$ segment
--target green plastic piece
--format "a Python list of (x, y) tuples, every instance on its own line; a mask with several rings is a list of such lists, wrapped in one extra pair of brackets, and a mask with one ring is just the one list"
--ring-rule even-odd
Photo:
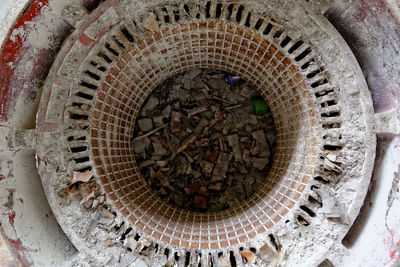
[(262, 99), (253, 99), (252, 101), (251, 99), (251, 103), (252, 113), (255, 114), (260, 115), (265, 114), (268, 110), (268, 106), (266, 102)]

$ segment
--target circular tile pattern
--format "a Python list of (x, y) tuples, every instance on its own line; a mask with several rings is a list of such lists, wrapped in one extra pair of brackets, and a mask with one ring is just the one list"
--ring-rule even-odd
[[(303, 18), (316, 34), (304, 33), (317, 46), (317, 50), (307, 41), (291, 37), (295, 23), (304, 24), (299, 18), (292, 21), (289, 30), (272, 18), (267, 18), (245, 5), (207, 2), (204, 9), (196, 5), (183, 4), (143, 10), (132, 16), (125, 14), (124, 5), (109, 1), (83, 22), (64, 46), (47, 79), (38, 116), (38, 129), (51, 137), (41, 144), (38, 154), (38, 164), (45, 189), (63, 228), (77, 245), (99, 251), (99, 247), (82, 234), (82, 227), (67, 217), (92, 216), (93, 210), (73, 210), (57, 197), (57, 192), (72, 172), (93, 171), (97, 187), (96, 196), (104, 194), (106, 201), (101, 204), (116, 212), (116, 222), (125, 222), (126, 233), (133, 233), (147, 245), (131, 248), (139, 253), (144, 248), (154, 244), (172, 251), (184, 251), (205, 257), (227, 253), (240, 258), (237, 248), (253, 245), (257, 250), (267, 242), (275, 254), (281, 252), (288, 243), (287, 233), (295, 232), (299, 226), (332, 229), (333, 225), (324, 223), (324, 217), (335, 219), (336, 242), (353, 221), (360, 206), (354, 200), (364, 196), (365, 190), (361, 186), (351, 192), (358, 192), (356, 196), (346, 191), (345, 183), (355, 177), (369, 177), (371, 169), (350, 166), (368, 166), (374, 154), (373, 141), (369, 144), (364, 141), (373, 138), (368, 123), (372, 106), (365, 84), (353, 86), (352, 75), (343, 75), (337, 65), (357, 77), (358, 72), (348, 67), (348, 61), (337, 58), (339, 46), (331, 47), (332, 38), (310, 20)], [(157, 86), (170, 77), (194, 68), (212, 68), (239, 75), (258, 90), (268, 103), (274, 118), (278, 139), (273, 165), (264, 185), (246, 201), (231, 209), (218, 212), (199, 213), (182, 210), (166, 203), (154, 194), (144, 180), (136, 164), (131, 142), (136, 118), (145, 100)], [(52, 157), (56, 147), (63, 151), (62, 160)], [(302, 234), (311, 239), (325, 233), (316, 230), (314, 234)], [(336, 206), (336, 214), (327, 209), (328, 200)], [(318, 51), (325, 51), (334, 56), (321, 57)], [(369, 180), (365, 178), (358, 182), (365, 185)], [(285, 9), (274, 2), (276, 10)], [(118, 232), (123, 224), (117, 224)], [(275, 14), (272, 8), (267, 13)]]
[[(148, 36), (134, 48), (127, 50), (106, 76), (97, 95), (90, 121), (91, 135), (91, 147), (96, 170), (99, 175), (99, 179), (107, 195), (134, 226), (166, 243), (190, 249), (218, 249), (236, 245), (270, 229), (289, 211), (300, 198), (311, 176), (316, 158), (318, 141), (317, 112), (313, 101), (307, 104), (306, 97), (310, 95), (310, 91), (290, 58), (260, 35), (244, 27), (218, 22), (199, 21), (167, 27)], [(212, 68), (226, 71), (240, 75), (251, 84), (256, 86), (269, 105), (276, 121), (278, 140), (277, 150), (274, 164), (264, 186), (257, 191), (255, 195), (238, 206), (227, 211), (204, 214), (186, 211), (169, 205), (154, 194), (144, 180), (136, 164), (131, 144), (133, 129), (136, 117), (144, 101), (156, 86), (166, 79), (192, 68)]]

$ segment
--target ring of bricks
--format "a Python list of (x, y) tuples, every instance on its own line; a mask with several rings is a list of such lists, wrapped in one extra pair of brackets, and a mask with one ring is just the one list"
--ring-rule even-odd
[[(317, 117), (318, 112), (311, 88), (307, 86), (294, 61), (262, 35), (249, 28), (225, 22), (201, 21), (170, 25), (150, 34), (128, 49), (120, 56), (116, 65), (110, 69), (96, 96), (96, 100), (91, 116), (91, 134), (90, 139), (94, 165), (105, 193), (115, 206), (132, 224), (137, 230), (169, 246), (187, 249), (216, 250), (245, 244), (259, 234), (267, 232), (295, 207), (312, 176), (318, 152), (318, 139), (319, 129)], [(265, 184), (248, 199), (234, 208), (218, 212), (197, 213), (177, 208), (167, 203), (157, 196), (146, 183), (135, 161), (131, 142), (136, 117), (145, 100), (158, 85), (167, 79), (192, 68), (206, 68), (217, 69), (239, 75), (256, 88), (267, 102), (272, 112), (276, 125), (278, 140), (273, 166), (266, 179)]]

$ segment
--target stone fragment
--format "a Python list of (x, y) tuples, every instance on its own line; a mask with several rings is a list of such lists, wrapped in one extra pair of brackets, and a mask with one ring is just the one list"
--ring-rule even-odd
[(208, 188), (209, 190), (220, 191), (221, 189), (221, 182), (219, 182), (215, 184), (211, 184)]
[(82, 198), (80, 204), (83, 204), (89, 201), (90, 199), (92, 201), (87, 204), (86, 203), (85, 208), (89, 208), (92, 206), (93, 202), (92, 203), (94, 197), (95, 195), (95, 190), (87, 184), (80, 184), (78, 188), (78, 191)]
[(208, 150), (206, 153), (205, 158), (206, 156), (206, 159), (212, 162), (216, 161), (218, 157), (220, 152), (218, 151), (212, 151)]
[(248, 123), (252, 125), (257, 125), (258, 123), (257, 116), (252, 114), (250, 114), (247, 119)]
[(245, 97), (248, 98), (249, 98), (253, 97), (256, 93), (255, 91), (251, 89), (247, 86), (246, 85), (242, 85), (240, 88), (240, 94)]
[(274, 145), (275, 145), (277, 141), (277, 137), (275, 132), (273, 130), (270, 130), (266, 131), (266, 137), (267, 139), (271, 149), (272, 149)]
[(191, 164), (192, 162), (193, 164), (194, 160), (186, 151), (182, 151), (182, 153)]
[(242, 157), (239, 144), (239, 137), (236, 133), (235, 135), (229, 135), (227, 138), (228, 142), (230, 147), (232, 147), (233, 153), (235, 160), (235, 161), (242, 162)]
[(198, 208), (205, 209), (207, 209), (207, 201), (205, 197), (200, 195), (196, 195), (194, 198), (194, 206)]
[(326, 157), (329, 161), (334, 162), (337, 160), (337, 156), (334, 154), (328, 154)]
[(155, 141), (152, 143), (154, 151), (153, 154), (155, 156), (164, 156), (168, 154), (168, 152), (163, 146), (160, 141)]
[(204, 195), (206, 193), (207, 189), (207, 188), (203, 186), (201, 187), (200, 188), (198, 193)]
[(194, 69), (187, 71), (184, 75), (184, 79), (187, 79), (192, 80), (200, 74), (202, 73), (202, 70), (197, 68), (198, 69)]
[(226, 90), (225, 93), (226, 94), (226, 98), (233, 102), (233, 103), (237, 103), (245, 101), (245, 98), (242, 96), (230, 90)]
[(167, 161), (163, 160), (161, 161), (156, 161), (157, 166), (162, 167), (166, 167), (167, 165)]
[(112, 239), (109, 238), (107, 239), (103, 242), (103, 246), (106, 247), (107, 247), (111, 246), (112, 242)]
[(204, 160), (200, 162), (200, 165), (202, 169), (203, 173), (208, 174), (212, 173), (214, 166), (214, 164), (210, 162), (204, 161)]
[(192, 170), (192, 174), (195, 179), (196, 179), (202, 176), (201, 172), (199, 171), (194, 170), (193, 172)]
[(220, 153), (216, 164), (214, 168), (213, 176), (212, 177), (211, 182), (221, 181), (222, 180), (226, 177), (226, 173), (228, 169), (228, 154), (226, 153)]
[(324, 160), (324, 165), (323, 165), (326, 170), (333, 172), (337, 174), (340, 174), (342, 172), (342, 168), (336, 163), (329, 160), (327, 156)]
[(194, 100), (199, 102), (206, 99), (206, 95), (203, 92), (199, 91), (193, 91), (192, 94), (192, 96)]
[(182, 116), (181, 112), (173, 111), (171, 113), (171, 123), (170, 128), (172, 133), (174, 133), (178, 132), (182, 129), (183, 125), (181, 122)]
[(157, 116), (153, 117), (153, 122), (155, 126), (155, 127), (159, 127), (163, 125), (163, 116)]
[(244, 106), (244, 107), (232, 110), (235, 115), (236, 120), (235, 123), (237, 128), (241, 128), (247, 124), (253, 125), (257, 125), (258, 123), (257, 116), (250, 113), (250, 111), (248, 107)]
[(254, 192), (254, 188), (252, 184), (248, 184), (246, 183), (244, 188), (245, 192), (247, 198), (251, 196)]
[(147, 113), (145, 112), (151, 111), (155, 109), (159, 103), (159, 99), (158, 98), (154, 96), (150, 96), (143, 108), (141, 111)]
[(193, 80), (189, 79), (184, 78), (183, 83), (183, 88), (187, 90), (190, 90), (192, 86), (192, 81)]
[(142, 22), (141, 26), (142, 25), (145, 28), (150, 31), (157, 31), (159, 28), (159, 23), (157, 22), (155, 14), (153, 12), (149, 12), (143, 17)]
[(144, 132), (148, 132), (148, 131), (152, 130), (153, 126), (152, 120), (149, 118), (145, 118), (138, 120), (139, 129)]
[(264, 131), (263, 130), (259, 130), (252, 133), (253, 138), (256, 140), (256, 145), (252, 153), (254, 155), (258, 155), (261, 157), (268, 157), (270, 156), (270, 152), (269, 147), (266, 140)]
[(165, 107), (162, 112), (162, 116), (165, 118), (169, 118), (171, 114), (171, 109), (172, 111), (171, 105), (169, 105)]
[(226, 184), (230, 186), (232, 184), (233, 176), (230, 175), (227, 179), (226, 182)]
[(88, 171), (82, 172), (73, 172), (72, 179), (70, 183), (71, 185), (77, 182), (81, 182), (86, 183), (90, 181), (90, 180), (93, 176), (93, 171), (89, 170)]
[(252, 165), (253, 167), (260, 170), (263, 170), (267, 164), (268, 164), (269, 160), (268, 158), (253, 158), (251, 159)]
[(229, 86), (224, 80), (220, 79), (211, 79), (206, 82), (209, 87), (214, 90), (225, 90), (230, 87)]
[(155, 161), (153, 160), (148, 160), (140, 162), (139, 167), (140, 168), (144, 168), (155, 164)]
[(267, 261), (272, 265), (270, 266), (274, 266), (274, 264), (272, 264), (278, 260), (278, 257), (275, 251), (270, 247), (266, 244), (265, 244), (259, 248), (258, 253), (259, 256), (262, 260)]
[(238, 164), (236, 165), (235, 165), (237, 172), (238, 170), (240, 174), (247, 174), (248, 172), (244, 165), (242, 164)]
[(255, 255), (252, 251), (248, 250), (242, 250), (244, 251), (239, 251), (239, 254), (247, 260), (250, 264), (254, 264), (255, 262)]
[(109, 209), (103, 208), (102, 211), (102, 215), (105, 217), (113, 220), (115, 217), (115, 215), (108, 210)]
[(179, 192), (175, 192), (174, 195), (174, 200), (175, 204), (179, 207), (183, 207), (183, 197), (181, 193)]
[(250, 164), (251, 163), (250, 152), (248, 149), (244, 149), (242, 157), (244, 162), (248, 164)]
[(146, 145), (146, 143), (141, 141), (141, 140), (137, 141), (134, 141), (133, 144), (133, 150), (136, 154), (140, 154), (145, 153)]
[(322, 187), (317, 189), (313, 189), (314, 191), (318, 193), (322, 200), (322, 207), (320, 211), (322, 213), (328, 218), (340, 218), (344, 221), (347, 219), (338, 200), (337, 200), (333, 191), (333, 190), (326, 187)]

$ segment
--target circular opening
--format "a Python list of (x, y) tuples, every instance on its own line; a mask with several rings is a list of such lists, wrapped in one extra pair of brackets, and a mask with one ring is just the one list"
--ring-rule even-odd
[[(284, 50), (272, 40), (246, 27), (224, 22), (204, 22), (200, 21), (173, 25), (148, 34), (133, 47), (121, 38), (112, 48), (108, 42), (95, 63), (116, 60), (116, 64), (110, 69), (96, 94), (96, 100), (90, 117), (91, 135), (91, 152), (99, 181), (108, 198), (124, 217), (143, 233), (172, 246), (191, 249), (218, 249), (237, 245), (271, 229), (291, 210), (301, 197), (312, 174), (318, 151), (318, 138), (317, 111), (311, 89), (307, 86), (297, 62)], [(143, 104), (156, 87), (170, 78), (183, 72), (197, 68), (206, 69), (214, 69), (238, 75), (254, 87), (266, 101), (274, 119), (277, 135), (277, 145), (273, 164), (265, 181), (253, 195), (229, 209), (215, 212), (195, 212), (171, 205), (154, 193), (145, 181), (135, 159), (132, 145), (135, 123)], [(119, 48), (118, 43), (122, 43), (126, 50)], [(92, 88), (83, 88), (83, 92), (89, 92)]]
[(221, 71), (195, 69), (173, 77), (164, 82), (153, 91), (144, 104), (136, 120), (133, 148), (139, 168), (146, 182), (162, 199), (180, 208), (199, 212), (224, 210), (234, 207), (248, 198), (263, 185), (273, 162), (273, 156), (276, 146), (276, 132), (272, 116), (267, 107), (266, 103), (254, 87), (249, 85), (239, 77)]

